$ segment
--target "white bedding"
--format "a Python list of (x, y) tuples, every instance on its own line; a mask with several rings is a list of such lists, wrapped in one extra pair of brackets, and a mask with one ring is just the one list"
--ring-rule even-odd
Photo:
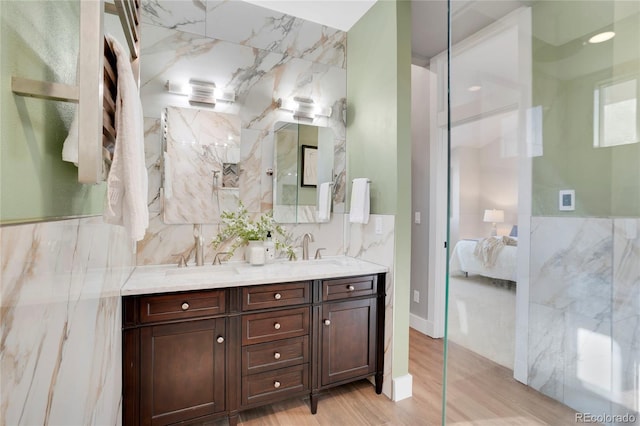
[(501, 248), (498, 253), (494, 263), (490, 268), (484, 265), (481, 258), (475, 257), (474, 252), (478, 240), (461, 240), (455, 246), (452, 252), (449, 267), (450, 274), (477, 274), (488, 277), (502, 280), (517, 281), (516, 274), (517, 246), (506, 245)]

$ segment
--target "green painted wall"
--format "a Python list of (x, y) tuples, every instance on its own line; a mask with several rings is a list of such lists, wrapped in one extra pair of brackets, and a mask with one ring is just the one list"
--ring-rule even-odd
[(394, 378), (408, 374), (408, 340), (410, 300), (411, 226), (411, 151), (410, 95), (411, 83), (411, 7), (409, 1), (378, 1), (348, 33), (347, 44), (347, 148), (349, 181), (357, 177), (371, 177), (371, 214), (395, 215), (394, 300), (392, 369)]
[(102, 213), (105, 185), (88, 186), (77, 184), (77, 167), (61, 160), (62, 146), (76, 106), (71, 104), (18, 96), (11, 93), (11, 76), (17, 76), (32, 79), (70, 84), (75, 84), (76, 64), (78, 51), (79, 1), (4, 1), (0, 2), (0, 19), (1, 23), (0, 44), (0, 220), (3, 224), (15, 222), (35, 221), (51, 218)]
[[(640, 143), (611, 147), (597, 148), (593, 147), (594, 89), (601, 83), (622, 78), (636, 78), (640, 86), (640, 50), (637, 43), (640, 38), (640, 4), (636, 2), (612, 1), (607, 2), (587, 1), (580, 2), (558, 2), (542, 2), (533, 8), (533, 105), (543, 106), (543, 155), (533, 159), (533, 214), (539, 216), (579, 216), (600, 217), (640, 215)], [(599, 44), (587, 44), (578, 38), (557, 46), (547, 42), (550, 29), (570, 26), (576, 20), (575, 11), (580, 11), (584, 18), (608, 16), (610, 20), (616, 22), (613, 29), (616, 33), (615, 39)], [(558, 211), (558, 190), (574, 189), (576, 193), (575, 211)], [(636, 119), (640, 127), (640, 107)]]
[(371, 214), (395, 214), (397, 203), (397, 139), (398, 78), (397, 59), (398, 39), (396, 17), (396, 1), (379, 1), (352, 27), (347, 36), (347, 128), (348, 170), (349, 180), (360, 177), (369, 177), (372, 181), (370, 188), (371, 196)]

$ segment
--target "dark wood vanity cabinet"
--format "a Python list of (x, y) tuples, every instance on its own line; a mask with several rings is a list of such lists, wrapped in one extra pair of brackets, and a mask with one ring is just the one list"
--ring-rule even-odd
[(140, 415), (142, 424), (163, 425), (216, 414), (225, 411), (225, 318), (211, 319), (145, 327), (140, 330)]
[(163, 425), (187, 422), (202, 422), (228, 415), (230, 424), (236, 424), (238, 412), (293, 397), (310, 397), (312, 414), (316, 412), (318, 395), (328, 388), (375, 375), (377, 394), (382, 390), (384, 314), (384, 274), (357, 277), (260, 285), (188, 292), (123, 297), (123, 421), (125, 425)]

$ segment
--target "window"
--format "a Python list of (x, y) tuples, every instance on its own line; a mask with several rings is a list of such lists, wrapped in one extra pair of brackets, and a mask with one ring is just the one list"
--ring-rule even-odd
[(614, 82), (610, 82), (599, 85), (594, 91), (594, 147), (609, 147), (639, 142), (638, 133), (638, 83), (636, 78)]

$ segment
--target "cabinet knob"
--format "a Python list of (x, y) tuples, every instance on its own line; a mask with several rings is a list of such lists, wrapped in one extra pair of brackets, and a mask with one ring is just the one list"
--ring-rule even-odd
[(274, 358), (277, 360), (281, 358), (281, 354), (279, 352), (275, 352), (274, 354)]
[(275, 329), (278, 330), (281, 328), (281, 324), (279, 323), (275, 323), (274, 326)]
[(283, 296), (279, 293), (276, 293), (274, 296), (274, 297), (276, 300), (280, 300), (282, 297)]
[(181, 308), (184, 312), (185, 311), (189, 309), (189, 304), (186, 302), (184, 302), (183, 304), (182, 302)]
[(324, 325), (328, 326), (329, 324), (330, 326), (331, 322), (329, 319), (325, 319), (324, 321)]
[(220, 336), (216, 339), (217, 343), (223, 343), (225, 341), (224, 337)]
[(355, 289), (356, 288), (352, 285), (348, 285), (347, 288), (348, 291), (354, 291)]
[(281, 382), (277, 381), (275, 381), (274, 384), (274, 388), (279, 388), (281, 386)]

